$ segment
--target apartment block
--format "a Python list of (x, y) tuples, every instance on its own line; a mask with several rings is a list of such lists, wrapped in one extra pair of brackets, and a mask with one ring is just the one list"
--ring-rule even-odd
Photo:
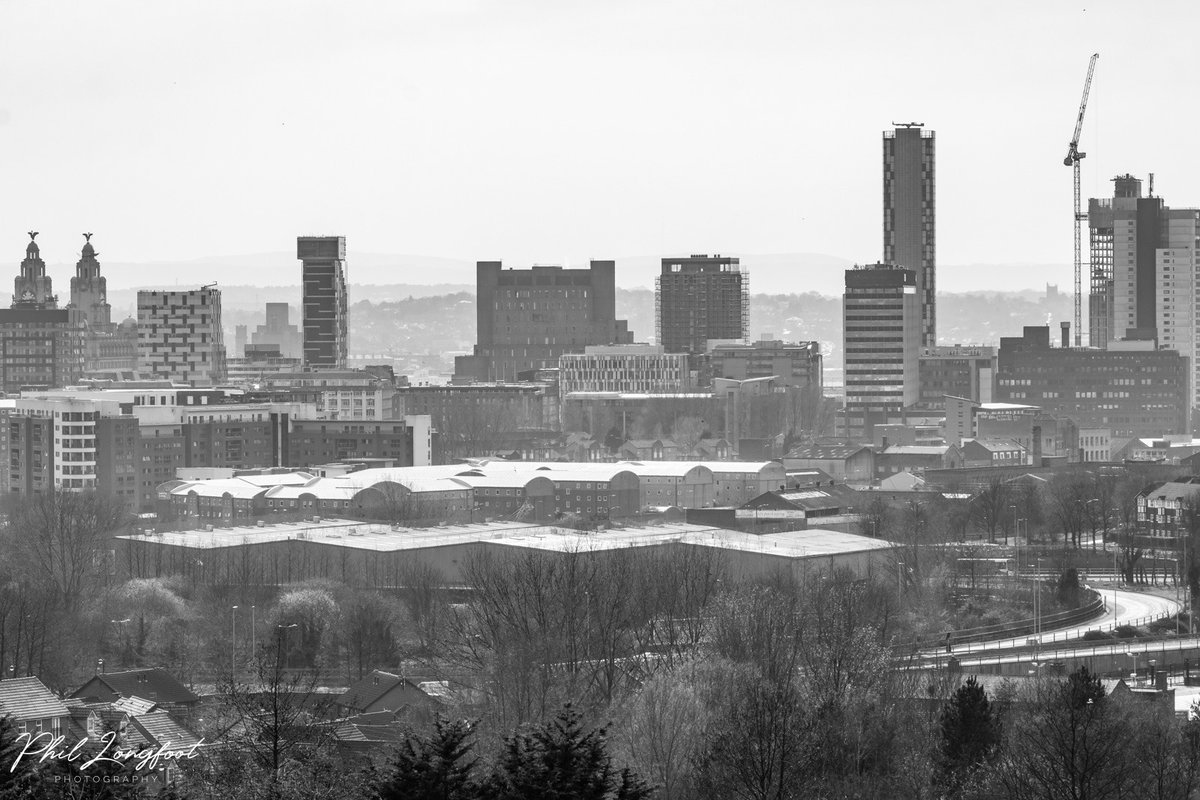
[(297, 257), (302, 263), (302, 299), (303, 358), (306, 369), (343, 370), (347, 365), (348, 343), (348, 301), (345, 262), (346, 254), (345, 236), (303, 236), (297, 238)]
[(883, 133), (883, 261), (915, 271), (921, 321), (921, 346), (936, 347), (936, 270), (935, 131), (923, 129), (920, 123), (910, 123)]
[(138, 292), (138, 360), (139, 372), (149, 377), (197, 387), (215, 386), (225, 381), (226, 355), (221, 317), (221, 295), (219, 290), (208, 287), (191, 290), (146, 290)]
[(663, 258), (661, 264), (661, 273), (656, 279), (656, 319), (657, 341), (668, 353), (685, 353), (695, 356), (706, 354), (710, 341), (729, 342), (746, 342), (749, 322), (748, 303), (749, 274), (741, 269), (739, 258), (694, 254), (685, 258)]

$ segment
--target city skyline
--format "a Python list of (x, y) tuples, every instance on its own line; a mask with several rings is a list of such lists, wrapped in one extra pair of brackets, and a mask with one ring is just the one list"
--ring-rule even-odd
[[(1140, 52), (1127, 45), (1200, 13), (1183, 3), (1160, 4), (1130, 20), (1111, 2), (1058, 11), (1027, 3), (980, 12), (913, 15), (881, 3), (812, 11), (774, 2), (697, 8), (672, 3), (595, 7), (358, 5), (359, 14), (323, 15), (312, 6), (194, 7), (123, 3), (45, 19), (31, 3), (6, 5), (7, 29), (24, 31), (0, 56), (6, 67), (40, 64), (0, 101), (0, 128), (10, 143), (9, 191), (0, 206), (17, 231), (37, 225), (50, 264), (75, 262), (79, 230), (104, 231), (104, 259), (145, 266), (115, 286), (154, 283), (154, 262), (275, 251), (298, 232), (342, 231), (362, 253), (414, 253), (434, 258), (579, 265), (587, 259), (686, 253), (823, 253), (863, 264), (880, 258), (878, 136), (894, 122), (920, 121), (939, 133), (939, 264), (1070, 264), (1070, 172), (1060, 166), (1090, 52), (1102, 53), (1081, 145), (1085, 196), (1108, 197), (1112, 175), (1155, 171), (1161, 193), (1195, 205), (1200, 166), (1178, 156), (1164, 163), (1151, 156), (1163, 137), (1122, 117), (1119, 108), (1150, 103), (1162, 130), (1188, 129), (1194, 112), (1169, 101), (1169, 86), (1148, 79), (1185, 58), (1169, 50)], [(979, 245), (978, 214), (993, 207), (1023, 207), (1024, 237)], [(995, 288), (994, 276), (949, 273), (938, 283), (959, 290)], [(1043, 279), (1068, 286), (1066, 268)], [(396, 280), (418, 282), (427, 275), (416, 269)]]

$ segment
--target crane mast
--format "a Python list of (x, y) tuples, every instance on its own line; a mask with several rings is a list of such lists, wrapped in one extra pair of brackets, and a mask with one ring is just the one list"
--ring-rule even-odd
[(1074, 227), (1074, 323), (1075, 327), (1074, 342), (1076, 347), (1081, 346), (1082, 315), (1081, 310), (1082, 282), (1082, 223), (1088, 216), (1081, 210), (1081, 173), (1080, 162), (1087, 155), (1078, 150), (1078, 146), (1095, 67), (1099, 54), (1095, 52), (1090, 60), (1074, 131), (1063, 165), (1073, 167)]

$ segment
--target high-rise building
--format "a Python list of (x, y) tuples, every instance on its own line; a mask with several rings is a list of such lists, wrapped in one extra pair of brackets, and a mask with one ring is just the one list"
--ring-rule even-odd
[(348, 349), (348, 306), (345, 267), (345, 236), (307, 237), (297, 238), (297, 257), (302, 263), (302, 302), (303, 356), (305, 367), (309, 369), (346, 369)]
[(226, 356), (221, 319), (221, 293), (217, 289), (205, 287), (193, 290), (151, 290), (138, 292), (138, 368), (140, 372), (155, 379), (172, 381), (194, 387), (212, 386), (222, 383), (226, 376)]
[(921, 129), (921, 123), (910, 123), (883, 133), (884, 194), (884, 262), (915, 270), (921, 317), (921, 345), (927, 347), (936, 346), (935, 165), (935, 131)]
[(915, 271), (895, 265), (879, 263), (845, 270), (845, 291), (843, 304), (845, 411), (846, 434), (850, 438), (863, 441), (870, 440), (874, 426), (900, 419), (904, 408), (917, 402), (919, 395), (918, 366), (921, 332), (921, 312)]
[(455, 357), (455, 381), (517, 381), (520, 373), (558, 365), (558, 358), (566, 353), (579, 352), (589, 345), (630, 344), (633, 340), (625, 321), (615, 318), (615, 263), (611, 261), (591, 261), (589, 269), (567, 269), (557, 266), (535, 266), (530, 269), (503, 269), (501, 262), (477, 262), (477, 342), (472, 355)]
[(1089, 222), (1091, 269), (1089, 305), (1089, 344), (1101, 348), (1133, 331), (1138, 339), (1157, 338), (1161, 347), (1175, 350), (1191, 359), (1190, 405), (1200, 405), (1200, 340), (1196, 290), (1200, 260), (1200, 209), (1169, 209), (1160, 197), (1142, 196), (1142, 181), (1128, 174), (1114, 178), (1114, 198), (1089, 200)]
[(714, 255), (692, 255), (686, 258), (663, 258), (661, 264), (661, 273), (656, 280), (656, 322), (658, 343), (669, 353), (685, 353), (696, 356), (707, 353), (709, 340), (746, 342), (748, 330), (748, 273), (741, 270), (739, 259)]
[(823, 388), (823, 359), (819, 342), (814, 341), (795, 343), (789, 343), (766, 336), (762, 339), (749, 344), (730, 344), (713, 347), (711, 351), (711, 368), (713, 377), (740, 380), (776, 376), (780, 386), (791, 388), (810, 389), (820, 398)]
[(112, 328), (111, 315), (111, 307), (107, 300), (106, 278), (101, 275), (97, 254), (90, 241), (92, 233), (84, 233), (85, 243), (82, 249), (81, 257), (76, 266), (76, 275), (71, 279), (70, 286), (71, 297), (69, 307), (78, 309), (82, 312), (90, 330), (95, 331), (110, 332)]
[(14, 282), (13, 308), (32, 309), (57, 309), (57, 299), (52, 290), (52, 280), (46, 273), (46, 265), (40, 255), (40, 249), (36, 242), (37, 231), (29, 231), (30, 241), (26, 249), (26, 254), (20, 266), (20, 271)]
[(268, 302), (265, 307), (266, 319), (264, 325), (257, 326), (251, 334), (250, 345), (276, 345), (280, 356), (284, 358), (302, 358), (304, 350), (300, 330), (294, 325), (290, 324), (290, 308), (287, 302)]

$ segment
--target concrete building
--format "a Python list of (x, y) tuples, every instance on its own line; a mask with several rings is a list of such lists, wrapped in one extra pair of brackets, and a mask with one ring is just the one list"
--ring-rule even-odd
[(317, 417), (333, 420), (359, 420), (372, 421), (395, 417), (393, 402), (396, 391), (392, 382), (366, 370), (331, 369), (300, 372), (263, 372), (257, 384), (264, 390), (278, 392), (294, 392), (300, 395), (315, 396)]
[(302, 360), (297, 357), (283, 357), (277, 344), (266, 345), (248, 344), (243, 358), (228, 358), (226, 364), (226, 383), (234, 386), (259, 387), (269, 383), (269, 377), (283, 373), (299, 373), (303, 367)]
[(275, 345), (279, 354), (283, 358), (303, 359), (304, 347), (300, 329), (290, 323), (290, 307), (288, 303), (266, 303), (265, 309), (266, 317), (265, 324), (257, 326), (251, 334), (250, 344), (257, 346)]
[(665, 352), (662, 346), (643, 344), (605, 346), (586, 346), (583, 353), (563, 354), (559, 359), (559, 391), (564, 394), (579, 391), (622, 392), (674, 392), (689, 391), (692, 387), (692, 379), (686, 354)]
[(12, 394), (29, 387), (57, 387), (76, 382), (84, 372), (86, 352), (85, 343), (86, 326), (82, 313), (75, 309), (38, 308), (26, 304), (10, 309), (0, 309), (0, 391)]
[(626, 322), (615, 318), (615, 265), (613, 261), (592, 261), (588, 269), (566, 269), (556, 266), (535, 266), (530, 269), (503, 269), (501, 262), (477, 262), (477, 342), (472, 355), (455, 357), (455, 381), (509, 382), (519, 380), (522, 372), (557, 366), (561, 355), (580, 351), (589, 345), (631, 344), (633, 339)]
[(307, 369), (342, 370), (347, 366), (348, 342), (348, 300), (345, 270), (346, 248), (345, 236), (302, 236), (297, 238), (297, 257), (302, 263), (302, 302), (303, 360)]
[(1110, 342), (1108, 351), (1091, 348), (1050, 347), (1049, 327), (1026, 326), (1022, 337), (1002, 337), (998, 358), (996, 400), (1002, 402), (1036, 404), (1046, 412), (1071, 418), (1079, 428), (1109, 428), (1114, 437), (1141, 437), (1188, 432), (1189, 390), (1189, 359), (1172, 350), (1157, 349), (1153, 340)]
[(890, 264), (873, 264), (846, 270), (843, 305), (845, 403), (845, 424), (848, 438), (864, 441), (870, 440), (873, 425), (900, 420), (904, 408), (916, 403), (919, 396), (918, 367), (921, 327), (918, 287), (915, 271)]
[(293, 420), (289, 434), (289, 466), (300, 469), (351, 459), (392, 459), (399, 467), (432, 465), (432, 428), (429, 417), (413, 415), (395, 419), (385, 419), (369, 422), (358, 420), (349, 421), (333, 420)]
[(749, 315), (748, 306), (749, 275), (741, 269), (739, 259), (717, 255), (692, 255), (686, 258), (663, 258), (661, 264), (661, 273), (656, 280), (656, 319), (657, 341), (669, 353), (686, 353), (695, 357), (707, 353), (709, 340), (746, 342), (748, 334)]
[(922, 129), (920, 123), (911, 123), (883, 133), (883, 236), (884, 240), (883, 261), (914, 271), (919, 302), (921, 346), (936, 347), (936, 297), (935, 132)]
[(846, 568), (860, 578), (888, 569), (896, 557), (896, 545), (884, 540), (819, 529), (761, 535), (694, 524), (672, 523), (643, 528), (615, 528), (585, 533), (549, 525), (511, 521), (453, 525), (423, 529), (338, 519), (309, 521), (166, 533), (159, 535), (117, 537), (118, 562), (130, 565), (130, 578), (151, 578), (178, 575), (191, 584), (207, 585), (227, 581), (234, 573), (246, 584), (272, 584), (332, 578), (362, 588), (387, 589), (400, 585), (408, 568), (415, 563), (433, 567), (449, 586), (461, 587), (465, 579), (463, 566), (479, 555), (567, 554), (601, 558), (634, 550), (663, 553), (720, 552), (731, 580), (760, 579), (789, 574), (798, 580), (815, 579)]
[(36, 242), (38, 232), (30, 231), (30, 243), (27, 245), (25, 257), (21, 262), (19, 274), (14, 280), (13, 309), (35, 309), (40, 310), (57, 309), (57, 298), (52, 291), (52, 280), (46, 273), (46, 265), (40, 255), (40, 249)]
[(710, 353), (711, 370), (713, 378), (726, 378), (739, 380), (776, 376), (778, 385), (788, 388), (811, 390), (819, 397), (823, 389), (823, 359), (819, 342), (787, 343), (765, 334), (763, 338), (750, 344), (722, 344), (712, 347)]
[(138, 292), (138, 372), (155, 379), (166, 380), (194, 387), (215, 386), (224, 381), (226, 355), (221, 317), (221, 292), (215, 288), (204, 287), (193, 290), (144, 290)]
[(997, 358), (995, 346), (954, 345), (952, 346), (923, 347), (918, 358), (919, 402), (922, 407), (945, 408), (945, 395), (969, 398), (980, 403), (992, 403)]

